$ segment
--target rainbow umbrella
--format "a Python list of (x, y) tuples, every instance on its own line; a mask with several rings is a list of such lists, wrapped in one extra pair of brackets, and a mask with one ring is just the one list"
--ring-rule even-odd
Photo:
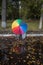
[(27, 32), (27, 24), (23, 21), (20, 19), (15, 20), (12, 24), (12, 32), (16, 34), (23, 34)]

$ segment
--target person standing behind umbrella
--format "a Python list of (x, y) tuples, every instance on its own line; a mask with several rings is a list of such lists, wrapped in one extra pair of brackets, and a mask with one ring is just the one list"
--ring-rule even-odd
[(27, 31), (27, 25), (23, 20), (19, 19), (15, 20), (12, 24), (12, 31), (15, 35), (19, 35), (19, 39), (22, 39), (22, 35), (26, 33)]

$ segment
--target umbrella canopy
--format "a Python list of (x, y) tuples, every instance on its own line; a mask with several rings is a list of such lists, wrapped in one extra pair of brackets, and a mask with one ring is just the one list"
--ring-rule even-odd
[(12, 24), (12, 32), (16, 34), (23, 34), (27, 32), (27, 24), (23, 21), (20, 19), (15, 20)]

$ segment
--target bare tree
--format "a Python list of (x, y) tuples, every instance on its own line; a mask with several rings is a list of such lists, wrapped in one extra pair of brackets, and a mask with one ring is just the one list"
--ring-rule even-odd
[(6, 0), (2, 0), (2, 20), (1, 27), (6, 28)]

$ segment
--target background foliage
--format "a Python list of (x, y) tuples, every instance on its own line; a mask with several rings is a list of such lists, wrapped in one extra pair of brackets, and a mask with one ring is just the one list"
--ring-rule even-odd
[[(20, 18), (21, 15), (21, 18), (26, 19), (32, 18), (33, 19), (39, 19), (41, 14), (41, 5), (43, 4), (43, 0), (21, 0), (21, 5), (19, 5), (19, 0), (8, 0), (7, 3), (7, 19), (13, 19)], [(2, 3), (2, 0), (0, 0), (0, 19), (1, 17), (1, 13), (2, 5), (1, 7)], [(19, 12), (19, 6), (21, 6), (21, 10)], [(19, 17), (19, 15), (20, 15), (20, 16)]]

